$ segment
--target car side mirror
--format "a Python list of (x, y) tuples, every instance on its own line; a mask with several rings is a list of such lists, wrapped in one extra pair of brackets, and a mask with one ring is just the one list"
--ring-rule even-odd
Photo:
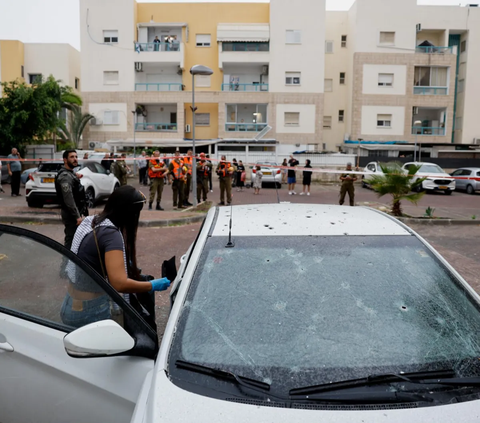
[(111, 171), (110, 173), (110, 170), (106, 170), (106, 174), (109, 175), (110, 175)]
[(103, 357), (117, 354), (129, 351), (134, 347), (135, 341), (120, 325), (113, 320), (105, 320), (86, 325), (70, 333), (64, 337), (63, 343), (67, 354), (73, 357)]

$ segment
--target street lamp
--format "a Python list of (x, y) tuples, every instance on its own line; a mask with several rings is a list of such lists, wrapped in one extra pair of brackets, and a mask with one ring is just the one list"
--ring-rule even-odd
[(421, 126), (422, 125), (422, 121), (418, 120), (414, 122), (415, 134), (415, 141), (414, 158), (414, 162), (416, 162), (417, 158), (417, 146), (418, 132), (416, 128), (417, 126)]
[(137, 115), (136, 110), (132, 111), (132, 112), (134, 119), (133, 131), (134, 135), (134, 174), (136, 177), (137, 173), (137, 164), (135, 158), (136, 160), (136, 131), (137, 119)]
[(196, 206), (197, 204), (197, 198), (196, 194), (197, 184), (196, 159), (195, 134), (196, 125), (195, 122), (195, 114), (197, 109), (195, 106), (195, 75), (213, 75), (213, 70), (205, 66), (201, 65), (194, 65), (190, 70), (192, 77), (192, 104), (191, 108), (192, 112), (192, 132), (193, 150), (192, 173), (192, 180), (193, 200), (193, 205)]

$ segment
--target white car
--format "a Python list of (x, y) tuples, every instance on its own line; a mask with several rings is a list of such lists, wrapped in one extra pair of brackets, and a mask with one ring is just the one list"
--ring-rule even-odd
[(422, 178), (426, 178), (422, 183), (421, 187), (419, 187), (419, 191), (423, 190), (430, 191), (442, 191), (447, 195), (451, 195), (456, 187), (455, 179), (448, 174), (439, 166), (433, 163), (419, 162), (409, 162), (404, 165), (403, 168), (407, 173), (411, 165), (412, 166), (421, 166), (415, 177), (413, 178), (413, 182)]
[[(63, 164), (58, 162), (49, 162), (40, 164), (37, 171), (29, 174), (28, 180), (26, 184), (26, 200), (29, 207), (42, 207), (46, 204), (57, 204), (58, 202), (54, 184), (56, 175)], [(75, 171), (83, 175), (81, 182), (85, 189), (88, 208), (94, 207), (95, 203), (102, 198), (108, 197), (114, 190), (120, 186), (118, 179), (97, 162), (89, 161), (81, 164)]]
[(278, 164), (276, 162), (262, 161), (258, 161), (255, 165), (252, 170), (252, 180), (254, 179), (256, 171), (256, 166), (259, 165), (261, 166), (261, 170), (263, 174), (262, 181), (262, 186), (267, 183), (276, 184), (276, 188), (282, 188), (282, 180), (281, 169), (278, 168)]
[[(404, 224), (373, 209), (321, 205), (277, 204), (211, 208), (198, 236), (185, 256), (171, 290), (172, 309), (159, 352), (157, 334), (103, 278), (61, 245), (22, 228), (0, 224), (0, 414), (3, 422), (62, 423), (66, 422), (165, 423), (325, 422), (416, 423), (477, 423), (480, 412), (480, 297), (430, 245)], [(95, 286), (95, 295), (109, 296), (115, 319), (92, 323), (76, 329), (62, 323), (62, 306), (69, 281), (61, 278), (59, 270), (65, 259), (69, 259), (82, 286)], [(81, 313), (88, 304), (80, 301), (76, 310)]]
[(370, 186), (369, 176), (376, 175), (380, 176), (384, 175), (384, 174), (380, 166), (379, 162), (371, 162), (367, 164), (367, 165), (364, 169), (365, 175), (362, 176), (362, 187), (367, 188), (371, 187)]

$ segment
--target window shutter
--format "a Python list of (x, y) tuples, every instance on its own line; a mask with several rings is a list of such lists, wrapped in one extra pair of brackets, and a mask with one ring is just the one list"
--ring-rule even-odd
[(195, 78), (195, 86), (198, 87), (202, 87), (207, 88), (211, 86), (211, 76), (209, 75), (196, 75)]
[(117, 111), (105, 111), (104, 114), (104, 125), (117, 125), (120, 123), (119, 118), (119, 112)]
[(211, 44), (211, 34), (196, 34), (196, 45), (199, 46), (210, 46)]
[(332, 125), (332, 117), (330, 116), (324, 116), (323, 119), (323, 128), (326, 129), (331, 129)]
[(329, 53), (333, 53), (333, 49), (334, 45), (333, 41), (326, 41), (325, 44), (325, 52), (331, 54)]
[(380, 44), (390, 45), (394, 45), (395, 43), (395, 32), (380, 32)]
[(288, 126), (299, 125), (299, 117), (300, 113), (298, 112), (285, 112), (284, 118), (285, 120), (285, 126)]
[(324, 86), (324, 91), (327, 92), (332, 92), (333, 90), (333, 80), (331, 79), (325, 79)]
[(196, 125), (201, 126), (210, 126), (210, 113), (196, 113), (195, 116), (195, 121)]
[(286, 33), (286, 43), (293, 44), (300, 44), (301, 42), (301, 36), (302, 34), (300, 30), (287, 30)]
[(104, 84), (117, 84), (119, 81), (119, 72), (117, 71), (104, 71)]
[(378, 79), (378, 81), (379, 85), (388, 86), (389, 86), (393, 85), (393, 81), (394, 75), (392, 74), (379, 74)]

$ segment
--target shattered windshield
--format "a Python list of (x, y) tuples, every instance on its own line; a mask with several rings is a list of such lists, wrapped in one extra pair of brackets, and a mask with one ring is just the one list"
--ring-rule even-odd
[(237, 237), (234, 248), (225, 248), (226, 238), (214, 237), (208, 240), (183, 308), (170, 354), (170, 366), (178, 359), (233, 372), (271, 384), (292, 387), (323, 383), (388, 372), (395, 373), (452, 367), (465, 375), (476, 374), (480, 353), (480, 316), (477, 306), (471, 297), (418, 239), (413, 236), (311, 237)]

